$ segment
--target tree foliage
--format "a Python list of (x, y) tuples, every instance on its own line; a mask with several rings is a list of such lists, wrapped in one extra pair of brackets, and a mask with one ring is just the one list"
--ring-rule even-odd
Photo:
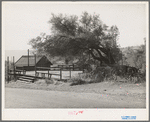
[(121, 53), (118, 47), (117, 42), (118, 37), (119, 33), (117, 26), (115, 26), (109, 27), (100, 20), (100, 16), (95, 14), (93, 15), (88, 14), (90, 13), (84, 12), (83, 13), (80, 18), (78, 16), (74, 15), (69, 16), (63, 15), (62, 14), (56, 15), (52, 14), (52, 18), (48, 22), (52, 25), (51, 32), (52, 32), (51, 36), (42, 35), (37, 37), (36, 38), (31, 40), (30, 43), (34, 49), (45, 52), (53, 56), (71, 56), (84, 57), (88, 58), (89, 55), (95, 60), (99, 61), (101, 65), (103, 63), (109, 65), (117, 63), (120, 59), (121, 57)]

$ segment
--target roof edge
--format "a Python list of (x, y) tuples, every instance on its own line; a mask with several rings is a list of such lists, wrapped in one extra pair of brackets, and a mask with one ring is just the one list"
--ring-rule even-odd
[(22, 56), (14, 63), (16, 64), (23, 56)]

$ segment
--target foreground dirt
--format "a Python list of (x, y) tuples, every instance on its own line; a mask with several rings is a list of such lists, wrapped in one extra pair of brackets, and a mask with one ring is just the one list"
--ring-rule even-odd
[[(84, 105), (85, 104), (77, 105), (73, 106), (72, 104), (68, 105), (70, 107), (97, 107), (107, 107), (107, 105), (107, 104), (111, 104), (108, 107), (115, 108), (121, 107), (134, 108), (146, 108), (146, 83), (133, 84), (131, 83), (111, 82), (106, 82), (87, 84), (70, 86), (72, 82), (65, 82), (57, 81), (49, 82), (48, 84), (43, 80), (36, 81), (35, 83), (26, 82), (20, 81), (19, 80), (15, 82), (12, 82), (5, 84), (6, 89), (11, 88), (20, 89), (26, 91), (27, 89), (31, 89), (31, 91), (35, 90), (44, 91), (54, 92), (58, 92), (59, 96), (55, 97), (51, 96), (49, 97), (55, 98), (53, 102), (59, 99), (57, 97), (61, 98), (62, 95), (63, 94), (67, 94), (67, 97), (62, 98), (63, 99), (72, 99), (76, 101), (85, 101), (82, 99), (77, 98), (77, 94), (78, 96), (80, 93), (80, 98), (84, 98), (84, 96), (88, 98), (88, 95), (90, 95), (89, 102), (87, 102), (92, 104), (88, 104)], [(13, 94), (7, 90), (5, 94), (7, 99), (6, 98), (6, 103), (9, 101), (14, 101), (12, 100), (14, 99), (18, 100), (16, 99), (20, 98), (20, 100), (24, 98), (17, 97), (10, 97), (12, 96), (16, 96), (15, 94), (16, 92)], [(105, 102), (105, 105), (96, 104), (96, 102), (90, 102), (92, 101), (97, 101), (98, 103), (100, 97), (102, 97), (103, 98), (101, 102)], [(68, 94), (72, 94), (74, 93), (77, 99), (73, 98), (68, 98)], [(67, 105), (66, 101), (62, 106), (58, 106), (59, 107), (67, 107)], [(7, 104), (7, 107), (12, 107), (11, 102)], [(34, 107), (45, 107), (41, 105), (42, 102), (39, 103), (41, 104)], [(45, 106), (48, 107), (53, 107), (57, 106), (57, 105), (53, 105), (55, 106)], [(112, 104), (110, 103), (113, 101), (117, 101)], [(110, 99), (104, 99), (104, 96)], [(33, 106), (29, 104), (28, 108), (29, 107)], [(68, 103), (72, 103), (69, 100)], [(116, 102), (120, 101), (119, 104)], [(41, 95), (39, 95), (40, 100)], [(37, 97), (38, 95), (34, 95)], [(18, 106), (15, 107), (19, 107), (19, 104), (18, 105)], [(61, 101), (61, 99), (58, 100)], [(24, 107), (22, 106), (20, 106), (20, 107)], [(56, 93), (55, 96), (57, 95)], [(11, 100), (8, 99), (13, 99)]]
[(31, 89), (15, 88), (6, 88), (5, 91), (5, 107), (8, 108), (145, 108), (145, 100), (143, 99), (135, 99), (131, 96), (126, 96), (112, 95), (93, 93), (80, 93), (61, 91), (55, 91), (35, 90)]

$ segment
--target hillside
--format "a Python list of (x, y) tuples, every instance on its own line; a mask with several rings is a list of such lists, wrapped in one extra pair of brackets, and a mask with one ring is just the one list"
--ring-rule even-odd
[(144, 59), (141, 60), (146, 60), (145, 57), (147, 56), (140, 54), (138, 55), (139, 51), (143, 51), (144, 49), (144, 45), (140, 45), (142, 46), (132, 46), (128, 47), (120, 48), (123, 54), (123, 64), (125, 65), (134, 66), (132, 67), (137, 67), (136, 63), (139, 61), (134, 59), (136, 59), (135, 56), (139, 56), (139, 57), (142, 56), (140, 57)]

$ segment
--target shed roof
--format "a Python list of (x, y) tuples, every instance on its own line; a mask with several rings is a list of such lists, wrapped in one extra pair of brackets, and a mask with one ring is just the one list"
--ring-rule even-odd
[[(28, 56), (27, 55), (23, 55), (20, 59), (17, 60), (19, 61), (16, 61), (15, 65), (19, 67), (26, 66), (28, 66)], [(29, 56), (29, 66), (35, 66), (35, 56)], [(46, 61), (47, 59), (51, 64), (52, 66), (52, 64), (46, 56), (36, 56), (36, 64), (44, 57), (46, 57)]]

